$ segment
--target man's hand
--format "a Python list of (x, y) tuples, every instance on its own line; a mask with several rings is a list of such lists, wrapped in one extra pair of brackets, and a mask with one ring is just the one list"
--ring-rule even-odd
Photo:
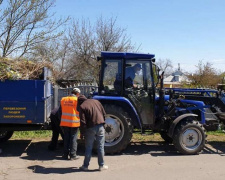
[(141, 84), (133, 84), (133, 88), (141, 89), (139, 88), (141, 88)]
[(133, 84), (133, 88), (137, 88), (139, 86), (137, 84)]
[(80, 138), (82, 141), (85, 137), (84, 134), (80, 133)]

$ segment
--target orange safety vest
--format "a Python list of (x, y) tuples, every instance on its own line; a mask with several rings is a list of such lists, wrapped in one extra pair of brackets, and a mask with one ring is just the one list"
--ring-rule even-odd
[(79, 112), (77, 110), (77, 97), (73, 96), (70, 96), (62, 98), (61, 103), (62, 113), (60, 126), (73, 127), (80, 127), (80, 123)]

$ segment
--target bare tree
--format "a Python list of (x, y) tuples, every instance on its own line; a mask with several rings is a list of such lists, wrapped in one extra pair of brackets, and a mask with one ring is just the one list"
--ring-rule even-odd
[(52, 39), (47, 42), (38, 44), (34, 49), (32, 53), (30, 55), (29, 53), (28, 59), (38, 62), (47, 62), (51, 63), (54, 68), (52, 71), (54, 79), (60, 79), (65, 76), (66, 72), (67, 74), (66, 67), (69, 67), (69, 63), (68, 58), (69, 60), (72, 56), (70, 47), (70, 41), (66, 35), (65, 35), (61, 37), (56, 39)]
[(128, 37), (126, 33), (126, 29), (119, 27), (116, 22), (117, 18), (104, 19), (101, 17), (97, 19), (96, 24), (92, 25), (89, 20), (78, 20), (74, 22), (72, 27), (70, 31), (70, 37), (72, 45), (71, 49), (72, 49), (74, 53), (72, 59), (71, 57), (69, 68), (67, 68), (67, 77), (71, 77), (85, 79), (89, 79), (91, 78), (98, 79), (99, 69), (99, 62), (96, 61), (98, 55), (99, 56), (101, 51), (114, 51), (118, 52), (127, 51), (136, 51), (139, 49), (135, 49), (135, 45), (132, 44), (130, 37)]
[(94, 74), (93, 70), (95, 67), (96, 61), (95, 57), (96, 45), (96, 39), (94, 31), (94, 29), (91, 24), (89, 20), (83, 20), (81, 21), (74, 21), (72, 27), (70, 31), (70, 35), (71, 43), (73, 51), (73, 55), (69, 66), (71, 68), (67, 68), (67, 76), (73, 76), (79, 79), (85, 79), (89, 78)]
[(164, 71), (165, 76), (172, 74), (173, 67), (172, 63), (170, 59), (158, 59), (156, 62), (157, 66), (158, 65), (160, 69), (160, 71)]
[(31, 52), (36, 45), (57, 37), (62, 33), (55, 33), (58, 27), (62, 25), (66, 20), (61, 20), (56, 21), (52, 19), (54, 14), (49, 15), (49, 10), (53, 7), (55, 0), (9, 0), (8, 5), (0, 15), (0, 50), (1, 48), (0, 56), (5, 57), (12, 55), (20, 57), (27, 53)]
[(131, 43), (131, 39), (126, 33), (126, 29), (121, 27), (118, 27), (116, 23), (117, 22), (117, 18), (114, 18), (112, 17), (108, 19), (103, 19), (102, 15), (98, 20), (97, 18), (96, 28), (97, 48), (100, 51), (113, 51), (117, 52), (128, 51), (137, 51), (138, 49), (135, 50), (135, 46)]

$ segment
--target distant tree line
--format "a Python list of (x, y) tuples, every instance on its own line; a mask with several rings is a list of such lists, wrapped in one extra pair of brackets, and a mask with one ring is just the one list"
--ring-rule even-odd
[[(181, 82), (181, 83), (184, 88), (217, 88), (218, 84), (225, 84), (225, 73), (219, 71), (212, 67), (214, 65), (208, 62), (204, 63), (203, 62), (201, 59), (196, 66), (196, 70), (195, 71), (191, 73), (184, 71), (181, 70), (184, 74), (187, 77), (188, 81)], [(162, 71), (164, 71), (165, 76), (167, 76), (171, 75), (174, 70), (173, 71), (173, 66), (171, 60), (167, 59), (159, 59), (156, 63)]]

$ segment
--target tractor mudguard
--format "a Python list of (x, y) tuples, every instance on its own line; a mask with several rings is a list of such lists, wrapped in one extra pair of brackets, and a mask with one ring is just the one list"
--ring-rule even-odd
[(184, 114), (176, 118), (173, 122), (169, 129), (168, 134), (169, 137), (172, 137), (176, 126), (180, 121), (187, 117), (191, 117), (190, 116), (194, 117), (198, 116), (198, 115), (190, 113), (186, 113), (188, 114)]
[(132, 109), (131, 110), (135, 117), (131, 118), (134, 119), (135, 119), (138, 121), (134, 123), (138, 125), (139, 125), (139, 126), (142, 130), (142, 124), (139, 116), (137, 112), (137, 111), (133, 105), (130, 101), (130, 100), (124, 97), (110, 96), (101, 96), (95, 95), (97, 96), (93, 96), (93, 99), (99, 100), (102, 104), (109, 104), (107, 103), (111, 104), (108, 102), (113, 102), (114, 105), (117, 101), (119, 105), (120, 104), (121, 107), (123, 104), (127, 107), (126, 108)]

